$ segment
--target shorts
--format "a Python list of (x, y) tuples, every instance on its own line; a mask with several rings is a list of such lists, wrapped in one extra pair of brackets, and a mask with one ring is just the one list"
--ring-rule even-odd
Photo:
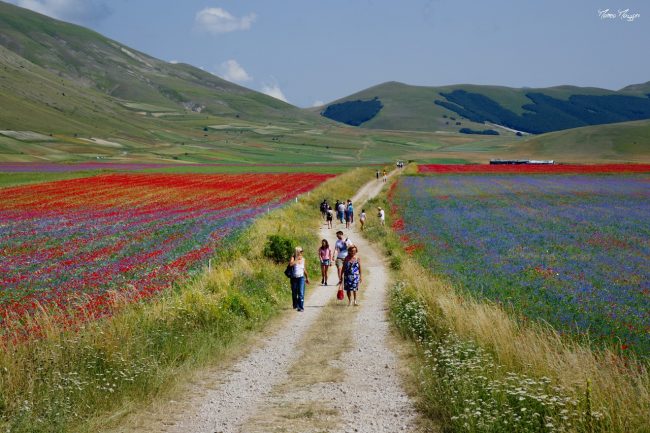
[(337, 258), (335, 262), (337, 268), (339, 268), (343, 266), (344, 258)]
[(325, 260), (321, 260), (321, 265), (328, 266), (330, 266), (330, 259), (323, 259)]

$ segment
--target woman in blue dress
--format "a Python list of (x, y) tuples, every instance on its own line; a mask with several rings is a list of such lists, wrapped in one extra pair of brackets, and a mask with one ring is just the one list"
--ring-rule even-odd
[(343, 287), (347, 294), (348, 302), (348, 307), (354, 298), (354, 306), (358, 306), (357, 299), (357, 292), (362, 282), (362, 274), (361, 261), (357, 254), (358, 250), (356, 246), (353, 245), (348, 248), (348, 254), (343, 263)]

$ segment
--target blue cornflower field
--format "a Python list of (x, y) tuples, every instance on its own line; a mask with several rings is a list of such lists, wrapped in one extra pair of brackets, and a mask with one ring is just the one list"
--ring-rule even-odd
[(407, 250), (435, 273), (449, 278), (455, 286), (477, 298), (488, 299), (513, 309), (524, 320), (545, 320), (561, 333), (585, 336), (596, 346), (608, 346), (643, 357), (650, 355), (650, 177), (646, 175), (446, 175), (402, 177), (391, 194), (393, 208), (400, 217), (393, 226), (401, 232)]

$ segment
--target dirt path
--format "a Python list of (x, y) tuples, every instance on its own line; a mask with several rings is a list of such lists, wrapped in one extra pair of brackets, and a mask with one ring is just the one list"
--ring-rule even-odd
[[(386, 292), (388, 284), (388, 270), (382, 258), (354, 228), (345, 234), (358, 246), (364, 269), (365, 280), (361, 290), (361, 306), (351, 308), (334, 301), (336, 288), (319, 286), (320, 276), (312, 276), (304, 313), (291, 312), (282, 327), (258, 347), (230, 367), (196, 384), (179, 405), (156, 417), (157, 421), (138, 431), (217, 433), (289, 431), (368, 432), (394, 432), (411, 430), (415, 414), (414, 407), (399, 383), (397, 359), (388, 344), (389, 330), (386, 314)], [(374, 180), (360, 189), (352, 199), (358, 216), (363, 202), (379, 193), (386, 183)], [(341, 226), (336, 223), (331, 231), (322, 224), (318, 235), (333, 244), (335, 233)], [(337, 281), (335, 269), (330, 269), (329, 279), (331, 283)], [(373, 220), (374, 212), (369, 211), (369, 219)]]

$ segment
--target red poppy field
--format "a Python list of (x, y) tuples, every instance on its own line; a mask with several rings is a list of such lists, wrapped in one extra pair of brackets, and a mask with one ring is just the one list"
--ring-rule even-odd
[(423, 164), (418, 166), (418, 173), (443, 174), (469, 174), (473, 173), (482, 174), (494, 173), (495, 174), (506, 174), (510, 173), (517, 174), (595, 174), (618, 173), (646, 173), (650, 172), (650, 164), (608, 164), (590, 165), (568, 164), (479, 164), (472, 165), (467, 164)]
[(316, 187), (333, 175), (308, 173), (300, 175), (300, 186), (294, 184), (295, 174), (182, 175), (138, 174), (115, 174), (1, 189), (0, 214), (0, 320), (22, 319), (42, 306), (56, 307), (61, 311), (67, 311), (61, 319), (68, 321), (100, 317), (108, 314), (111, 292), (123, 293), (131, 300), (146, 298), (206, 265), (209, 258), (219, 248), (227, 248), (227, 236), (243, 227), (259, 214), (279, 206)]

